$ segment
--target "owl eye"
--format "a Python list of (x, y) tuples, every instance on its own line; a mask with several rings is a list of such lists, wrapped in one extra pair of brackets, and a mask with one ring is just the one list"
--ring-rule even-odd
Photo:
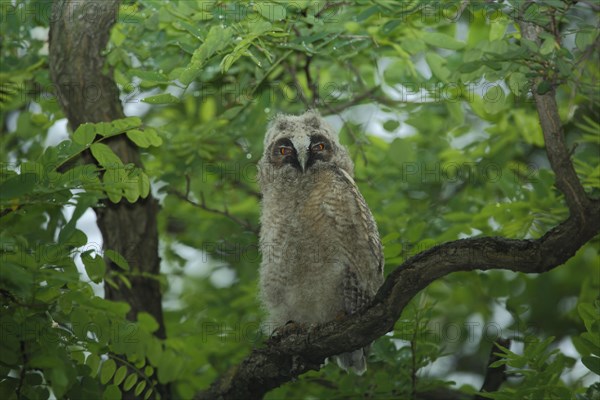
[(315, 152), (324, 150), (325, 149), (325, 145), (322, 143), (318, 143), (312, 146), (312, 151), (316, 151)]
[(281, 146), (279, 149), (280, 154), (285, 156), (286, 155), (290, 155), (293, 153), (293, 149), (289, 147), (285, 146)]

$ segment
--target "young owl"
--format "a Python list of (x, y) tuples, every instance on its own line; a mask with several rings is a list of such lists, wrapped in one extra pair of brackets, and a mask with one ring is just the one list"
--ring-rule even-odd
[[(279, 115), (270, 125), (264, 139), (264, 152), (259, 164), (259, 181), (263, 197), (262, 204), (260, 242), (262, 261), (260, 269), (260, 297), (268, 316), (268, 327), (270, 331), (291, 321), (303, 325), (324, 323), (358, 311), (372, 299), (383, 281), (383, 253), (375, 221), (364, 199), (353, 180), (353, 164), (345, 148), (340, 145), (337, 135), (316, 112), (310, 111), (300, 116)], [(336, 356), (338, 366), (360, 375), (366, 371), (366, 348)]]

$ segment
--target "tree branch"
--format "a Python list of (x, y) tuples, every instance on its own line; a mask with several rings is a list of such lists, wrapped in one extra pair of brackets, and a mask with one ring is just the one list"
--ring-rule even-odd
[(375, 86), (368, 90), (353, 97), (348, 101), (342, 104), (334, 106), (329, 106), (327, 103), (326, 106), (332, 114), (337, 114), (355, 105), (360, 104), (364, 100), (369, 99), (376, 103), (377, 103), (389, 106), (394, 105), (399, 103), (387, 98), (383, 95), (378, 94), (381, 88), (380, 86)]
[(189, 198), (189, 194), (185, 194), (175, 189), (171, 189), (167, 192), (185, 201), (195, 207), (211, 213), (221, 215), (229, 219), (239, 225), (246, 230), (250, 231), (256, 235), (259, 233), (259, 228), (252, 225), (249, 221), (241, 219), (234, 215), (230, 213), (226, 207), (222, 210), (210, 207), (206, 205), (203, 193), (201, 193), (201, 199), (200, 203), (197, 202)]
[(585, 217), (581, 223), (576, 218), (570, 218), (537, 240), (516, 240), (490, 237), (459, 240), (434, 247), (413, 257), (390, 274), (367, 309), (342, 321), (336, 321), (319, 326), (304, 333), (294, 333), (288, 336), (269, 340), (266, 348), (256, 349), (240, 364), (213, 383), (209, 390), (199, 395), (197, 399), (212, 398), (233, 399), (243, 397), (261, 398), (266, 392), (310, 370), (317, 370), (327, 357), (365, 346), (392, 329), (404, 308), (413, 297), (432, 282), (453, 272), (476, 270), (504, 269), (527, 273), (539, 273), (546, 272), (562, 264), (574, 255), (577, 250), (600, 231), (600, 208), (598, 202), (594, 202), (594, 206), (585, 211)]
[[(543, 94), (539, 94), (537, 89), (543, 78), (538, 76), (533, 83), (532, 90), (543, 133), (545, 143), (550, 164), (556, 175), (556, 186), (563, 193), (572, 216), (579, 219), (583, 218), (582, 210), (591, 206), (590, 200), (586, 197), (584, 189), (579, 180), (570, 159), (570, 155), (565, 142), (565, 137), (560, 118), (556, 101), (554, 88)], [(519, 24), (522, 37), (541, 45), (539, 35), (541, 28), (525, 19), (523, 8)]]
[[(497, 391), (501, 385), (506, 379), (505, 370), (506, 372), (506, 365), (502, 365), (498, 367), (491, 367), (492, 364), (502, 358), (495, 354), (501, 352), (500, 346), (507, 348), (510, 346), (510, 339), (499, 339), (496, 344), (495, 342), (491, 349), (484, 381), (479, 392), (484, 392), (491, 393)], [(480, 395), (476, 395), (473, 400), (486, 400), (487, 398)]]
[[(570, 217), (537, 240), (519, 240), (493, 237), (473, 238), (455, 241), (436, 246), (409, 259), (389, 275), (368, 308), (341, 321), (335, 321), (310, 329), (306, 332), (294, 332), (286, 336), (269, 339), (265, 348), (256, 349), (241, 363), (216, 380), (207, 391), (198, 394), (196, 399), (213, 399), (260, 398), (268, 391), (310, 370), (318, 370), (325, 358), (365, 346), (393, 329), (404, 308), (414, 296), (434, 281), (451, 273), (461, 271), (504, 269), (525, 273), (544, 273), (565, 263), (585, 244), (600, 232), (600, 201), (587, 198), (581, 184), (577, 178), (566, 147), (553, 90), (542, 95), (533, 92), (544, 136), (548, 157), (556, 176), (556, 185), (564, 195), (570, 211)], [(537, 40), (536, 28), (526, 22), (520, 22), (523, 36), (532, 40)]]

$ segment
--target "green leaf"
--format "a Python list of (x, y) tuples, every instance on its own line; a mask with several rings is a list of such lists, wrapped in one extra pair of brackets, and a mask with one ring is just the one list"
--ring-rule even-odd
[(509, 22), (508, 18), (497, 18), (490, 23), (489, 41), (492, 42), (496, 40), (501, 40), (504, 36)]
[(465, 47), (465, 43), (458, 41), (452, 37), (441, 33), (424, 31), (422, 35), (423, 40), (428, 44), (432, 46), (453, 50), (459, 50)]
[(117, 276), (120, 281), (129, 289), (133, 288), (132, 287), (132, 285), (129, 279), (123, 274), (118, 274)]
[(152, 376), (154, 372), (154, 368), (151, 366), (149, 365), (145, 367), (144, 372), (145, 376), (150, 377)]
[(204, 42), (193, 54), (191, 60), (191, 64), (199, 65), (197, 66), (200, 67), (213, 55), (224, 48), (229, 44), (233, 32), (230, 27), (224, 28), (219, 25), (213, 25), (210, 29)]
[(548, 37), (550, 38), (545, 39), (540, 48), (540, 54), (545, 55), (552, 53), (555, 48), (556, 44), (555, 39), (552, 37)]
[(253, 7), (255, 11), (259, 13), (263, 17), (268, 20), (273, 21), (279, 21), (285, 19), (287, 13), (285, 4), (260, 1), (261, 2), (255, 2)]
[(146, 312), (141, 312), (137, 314), (138, 323), (142, 329), (150, 333), (152, 333), (159, 329), (159, 325), (156, 321), (153, 316)]
[(589, 46), (593, 44), (597, 33), (596, 31), (586, 29), (576, 32), (575, 43), (577, 47), (580, 51), (585, 51)]
[(496, 114), (505, 110), (506, 102), (506, 97), (504, 91), (500, 85), (494, 85), (489, 87), (484, 95), (483, 99), (484, 103), (484, 108), (486, 112), (492, 115)]
[(597, 375), (600, 375), (600, 357), (592, 356), (586, 356), (581, 358), (581, 360), (584, 365), (591, 371)]
[(129, 271), (130, 267), (126, 259), (119, 253), (115, 251), (110, 249), (106, 249), (103, 254), (107, 257), (119, 267), (125, 271)]
[(73, 140), (78, 143), (84, 146), (87, 146), (92, 143), (96, 135), (96, 131), (95, 124), (89, 123), (82, 123), (73, 134)]
[(188, 85), (200, 74), (202, 69), (202, 65), (200, 63), (196, 62), (197, 63), (191, 63), (184, 69), (182, 71), (179, 77), (179, 79), (184, 85)]
[(66, 242), (70, 240), (72, 236), (78, 232), (76, 228), (76, 222), (80, 219), (84, 212), (97, 203), (97, 198), (90, 196), (80, 196), (75, 207), (71, 218), (69, 221), (59, 233), (59, 240), (62, 242)]
[(538, 86), (537, 87), (537, 93), (540, 95), (546, 94), (548, 92), (552, 89), (552, 85), (550, 81), (549, 81), (543, 80), (545, 81), (540, 82)]
[(446, 63), (446, 59), (445, 59), (436, 53), (428, 52), (425, 57), (426, 60), (431, 69), (433, 75), (443, 82), (446, 82), (450, 75), (450, 71), (445, 67)]
[(502, 359), (497, 361), (496, 361), (488, 365), (490, 366), (487, 367), (492, 368), (496, 368), (506, 364), (507, 362), (507, 360)]
[(143, 131), (135, 129), (131, 130), (127, 132), (127, 137), (132, 141), (139, 147), (146, 148), (152, 146), (158, 146), (162, 144), (162, 140), (155, 130), (151, 128), (148, 128)]
[(135, 396), (139, 396), (142, 392), (146, 386), (146, 382), (145, 380), (141, 380), (137, 385), (134, 392)]
[(126, 134), (129, 139), (135, 143), (138, 147), (145, 148), (150, 147), (151, 144), (149, 139), (147, 135), (142, 131), (140, 130), (135, 129), (128, 131)]
[(110, 147), (102, 143), (93, 143), (90, 148), (92, 154), (99, 164), (105, 168), (109, 168), (122, 167), (123, 164), (120, 158), (114, 153)]
[(133, 373), (128, 376), (123, 385), (123, 387), (124, 391), (128, 391), (134, 386), (138, 379), (137, 374)]
[[(81, 365), (85, 365), (85, 355), (83, 350), (74, 350), (70, 352), (71, 358), (71, 359), (76, 362), (76, 363)], [(40, 383), (41, 385), (41, 380)]]
[(149, 195), (150, 191), (150, 182), (148, 177), (147, 174), (142, 171), (141, 172), (138, 183), (139, 183), (139, 193), (140, 197), (145, 198)]
[(100, 283), (104, 277), (106, 269), (105, 263), (102, 257), (98, 256), (92, 257), (89, 252), (81, 253), (81, 258), (85, 266), (86, 271), (91, 280), (95, 283)]
[(147, 127), (144, 131), (148, 138), (149, 138), (151, 146), (159, 146), (163, 144), (163, 140), (155, 129), (151, 127)]
[(521, 39), (521, 45), (528, 49), (530, 51), (534, 53), (537, 53), (538, 49), (538, 46), (536, 42), (528, 39), (522, 38)]
[(109, 359), (105, 361), (102, 365), (101, 371), (100, 374), (100, 381), (103, 385), (107, 384), (110, 379), (112, 378), (115, 373), (116, 369), (116, 364), (114, 360), (110, 358)]
[(170, 382), (176, 379), (179, 373), (182, 369), (184, 365), (184, 361), (178, 354), (178, 353), (170, 349), (166, 349), (162, 354), (162, 356), (160, 359), (160, 364), (161, 368), (158, 368), (157, 371), (158, 379), (160, 383), (165, 383)]
[(153, 388), (149, 388), (144, 396), (144, 400), (148, 400), (149, 399), (153, 392)]
[(32, 193), (39, 180), (37, 174), (27, 173), (25, 174), (16, 175), (8, 179), (1, 184), (0, 185), (0, 200), (11, 200), (21, 198), (27, 194)]
[(600, 321), (600, 316), (597, 311), (592, 304), (588, 303), (580, 303), (577, 308), (580, 316), (583, 321), (588, 332), (592, 332), (592, 326), (594, 322)]
[(176, 97), (169, 93), (164, 93), (160, 94), (147, 97), (141, 100), (143, 101), (143, 102), (151, 104), (172, 104), (179, 103), (180, 99)]
[(95, 124), (97, 134), (98, 134), (104, 137), (108, 137), (116, 135), (137, 127), (141, 126), (141, 119), (138, 117), (125, 117), (127, 118), (118, 119), (111, 122), (101, 122)]
[(127, 367), (125, 366), (120, 366), (115, 373), (113, 381), (115, 385), (118, 385), (122, 383), (127, 373)]
[[(119, 202), (123, 195), (123, 190), (132, 184), (132, 179), (129, 175), (131, 169), (131, 165), (123, 166), (119, 166), (107, 167), (107, 168), (103, 177), (104, 189), (110, 200), (115, 203)], [(134, 184), (138, 180), (133, 180)], [(137, 192), (132, 194), (136, 195)]]
[(592, 354), (600, 356), (600, 334), (597, 330), (592, 327), (592, 331), (582, 333), (580, 336), (583, 341), (587, 343), (590, 348), (591, 346), (591, 352)]
[(394, 120), (387, 120), (383, 125), (384, 129), (389, 132), (393, 132), (394, 131), (398, 128), (400, 124), (398, 121)]
[(516, 96), (520, 96), (526, 93), (529, 83), (524, 73), (516, 72), (510, 75), (508, 81), (508, 85), (511, 90)]
[(170, 83), (170, 81), (166, 75), (160, 72), (154, 71), (149, 71), (141, 69), (131, 69), (127, 72), (129, 76), (132, 77), (136, 76), (145, 81), (148, 81), (156, 83)]
[(115, 385), (109, 385), (105, 388), (102, 399), (105, 400), (121, 400), (122, 398), (122, 394), (120, 389)]
[(163, 353), (163, 349), (161, 343), (157, 340), (152, 339), (145, 344), (147, 357), (150, 362), (155, 365), (160, 365), (162, 360)]
[(86, 358), (85, 363), (91, 370), (91, 377), (95, 377), (98, 372), (98, 368), (100, 364), (100, 357), (97, 355), (92, 353)]
[(574, 346), (579, 353), (584, 356), (589, 355), (593, 353), (598, 353), (600, 356), (600, 348), (598, 347), (591, 341), (584, 339), (580, 336), (573, 336), (571, 339)]
[(130, 203), (134, 203), (139, 198), (140, 194), (140, 190), (143, 186), (138, 183), (142, 179), (141, 176), (144, 173), (138, 168), (131, 168), (125, 172), (125, 177), (120, 181), (124, 183), (123, 188), (123, 193), (125, 197)]

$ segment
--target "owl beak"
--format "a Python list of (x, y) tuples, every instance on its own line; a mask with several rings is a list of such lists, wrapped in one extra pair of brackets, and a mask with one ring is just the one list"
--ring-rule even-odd
[(306, 170), (306, 167), (309, 157), (310, 137), (305, 136), (298, 137), (292, 138), (292, 143), (297, 153), (297, 158), (301, 168), (303, 174)]
[(298, 154), (298, 161), (299, 163), (303, 173), (304, 173), (306, 169), (306, 165), (308, 158), (308, 149), (302, 149)]

